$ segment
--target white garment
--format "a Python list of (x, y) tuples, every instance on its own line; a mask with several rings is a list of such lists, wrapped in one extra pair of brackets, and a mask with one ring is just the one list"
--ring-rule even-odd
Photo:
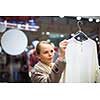
[(91, 83), (96, 81), (96, 71), (98, 68), (98, 62), (97, 53), (97, 49), (95, 41), (91, 40), (93, 39), (87, 38), (89, 39), (82, 42), (78, 41), (73, 37), (74, 38), (72, 38), (69, 40), (67, 41), (69, 42), (67, 47), (65, 56), (67, 64), (66, 65), (66, 70), (65, 81), (70, 83), (74, 82), (72, 83)]

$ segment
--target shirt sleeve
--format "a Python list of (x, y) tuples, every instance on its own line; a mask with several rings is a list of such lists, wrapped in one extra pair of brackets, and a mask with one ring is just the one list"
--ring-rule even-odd
[(67, 64), (61, 61), (57, 60), (54, 65), (50, 74), (47, 74), (43, 72), (40, 72), (36, 71), (32, 73), (32, 75), (31, 79), (33, 83), (58, 83), (61, 77), (63, 71), (64, 71), (66, 65)]

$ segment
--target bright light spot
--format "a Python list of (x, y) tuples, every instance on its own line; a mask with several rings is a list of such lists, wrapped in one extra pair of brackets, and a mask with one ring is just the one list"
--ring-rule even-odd
[(0, 54), (2, 51), (2, 49), (0, 45)]
[(27, 49), (26, 47), (25, 52), (28, 52), (28, 48)]
[(33, 26), (34, 28), (39, 29), (41, 27), (37, 26)]
[(100, 42), (97, 43), (100, 44)]
[(71, 36), (74, 36), (74, 33), (72, 33)]
[(18, 29), (21, 29), (21, 24), (19, 24), (17, 25)]
[(7, 26), (7, 20), (4, 21), (5, 26)]
[(97, 24), (99, 21), (100, 23), (100, 19), (96, 19)]
[(28, 30), (29, 24), (27, 23), (26, 22), (25, 29)]
[(29, 30), (33, 31), (37, 31), (37, 29), (33, 29), (35, 28)]
[(50, 39), (47, 39), (48, 42), (50, 42)]
[(81, 17), (79, 16), (75, 18), (78, 20), (81, 20)]
[(65, 36), (62, 34), (59, 36), (62, 38)]
[(46, 33), (44, 32), (40, 33), (43, 35)]
[(46, 32), (46, 35), (50, 35), (50, 32)]
[(96, 42), (97, 41), (100, 39), (96, 38)]
[(60, 18), (64, 18), (64, 16), (59, 16)]
[(89, 18), (89, 22), (92, 22), (93, 20), (93, 18)]

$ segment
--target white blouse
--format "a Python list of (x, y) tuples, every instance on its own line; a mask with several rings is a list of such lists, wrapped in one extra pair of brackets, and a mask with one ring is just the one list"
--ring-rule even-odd
[(70, 83), (74, 82), (72, 83), (92, 83), (96, 81), (96, 71), (98, 68), (98, 64), (97, 51), (97, 47), (95, 41), (91, 40), (93, 39), (87, 38), (89, 39), (82, 42), (78, 41), (73, 37), (74, 38), (69, 39), (68, 42), (69, 42), (67, 47), (65, 56), (67, 64), (66, 65), (66, 70), (65, 81)]

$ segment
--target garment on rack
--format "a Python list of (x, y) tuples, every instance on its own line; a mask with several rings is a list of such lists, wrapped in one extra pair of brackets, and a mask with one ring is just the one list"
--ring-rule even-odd
[(82, 42), (88, 39), (87, 35), (85, 35), (85, 32), (84, 34), (81, 30), (79, 33), (78, 31), (74, 37), (76, 40)]
[(82, 42), (78, 41), (73, 37), (67, 41), (69, 42), (67, 47), (65, 56), (67, 64), (66, 65), (66, 70), (65, 81), (71, 83), (94, 83), (96, 80), (96, 71), (98, 68), (97, 50), (96, 44), (94, 40), (93, 42), (93, 40), (89, 38)]

